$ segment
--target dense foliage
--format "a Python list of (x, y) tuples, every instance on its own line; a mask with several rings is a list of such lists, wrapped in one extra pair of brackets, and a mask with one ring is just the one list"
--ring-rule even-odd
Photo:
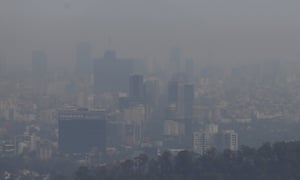
[(166, 152), (156, 158), (150, 158), (145, 155), (141, 155), (136, 158), (113, 164), (97, 167), (80, 167), (74, 174), (74, 179), (79, 180), (164, 180), (293, 180), (300, 179), (300, 142), (282, 142), (273, 144), (267, 143), (256, 149), (244, 146), (237, 152), (225, 151), (219, 155), (213, 150), (202, 156), (193, 153), (188, 151), (182, 151), (176, 155)]
[(38, 179), (36, 180), (44, 179), (41, 177), (51, 177), (51, 179), (65, 179), (69, 178), (72, 174), (78, 167), (78, 166), (74, 161), (68, 160), (64, 158), (57, 158), (45, 161), (41, 160), (34, 159), (29, 156), (14, 156), (12, 157), (0, 157), (0, 179), (14, 180), (16, 179), (33, 180)]

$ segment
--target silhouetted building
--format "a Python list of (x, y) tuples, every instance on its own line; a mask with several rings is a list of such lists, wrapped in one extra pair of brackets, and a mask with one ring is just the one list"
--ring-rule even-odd
[(183, 102), (184, 108), (184, 118), (193, 118), (194, 101), (194, 85), (192, 84), (185, 84), (184, 87), (184, 98)]
[(130, 97), (126, 96), (124, 97), (119, 97), (118, 100), (119, 110), (123, 111), (125, 109), (133, 105), (132, 103), (133, 103)]
[(153, 107), (157, 105), (159, 100), (160, 92), (159, 80), (155, 79), (149, 79), (145, 81), (145, 100), (147, 104), (153, 106)]
[(110, 147), (118, 147), (122, 145), (122, 125), (123, 127), (122, 121), (108, 121), (107, 124), (107, 146)]
[(147, 79), (144, 84), (145, 90), (145, 99), (146, 121), (150, 122), (149, 121), (155, 118), (156, 117), (152, 117), (155, 116), (155, 109), (160, 108), (160, 104), (161, 105), (159, 102), (160, 98), (160, 93), (159, 82), (157, 79), (153, 79), (149, 78), (151, 79)]
[(170, 81), (168, 85), (168, 104), (173, 104), (177, 105), (179, 92), (179, 82), (177, 81)]
[(89, 111), (86, 109), (81, 109), (77, 110), (71, 110), (61, 111), (58, 113), (59, 131), (59, 139), (58, 143), (60, 152), (69, 153), (89, 153), (92, 149), (96, 148), (99, 150), (104, 151), (106, 147), (106, 122), (105, 111)]
[(87, 42), (82, 42), (78, 44), (76, 51), (76, 57), (77, 61), (76, 62), (76, 68), (77, 72), (80, 77), (89, 77), (92, 73), (92, 66), (91, 51), (91, 47), (89, 43)]
[(129, 79), (129, 97), (130, 97), (138, 101), (143, 102), (144, 100), (144, 82), (143, 75), (135, 74), (133, 75), (131, 75)]
[(186, 62), (185, 67), (185, 71), (186, 77), (188, 82), (193, 82), (194, 78), (194, 61), (191, 59), (187, 59)]
[(128, 92), (128, 81), (130, 74), (132, 74), (134, 70), (134, 60), (132, 59), (117, 59), (116, 55), (114, 51), (107, 51), (104, 55), (104, 57), (100, 59), (96, 59), (94, 63), (94, 92), (97, 94), (106, 93), (127, 92)]

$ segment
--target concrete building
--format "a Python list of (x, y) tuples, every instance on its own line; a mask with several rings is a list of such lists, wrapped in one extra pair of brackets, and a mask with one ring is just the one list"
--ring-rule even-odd
[(23, 153), (28, 152), (26, 153), (33, 151), (35, 148), (35, 141), (34, 136), (28, 135), (20, 135), (15, 137), (15, 142), (16, 154), (18, 154), (18, 155)]
[(144, 102), (144, 96), (145, 92), (144, 87), (144, 80), (143, 75), (138, 74), (134, 74), (130, 76), (129, 81), (129, 97), (133, 99), (134, 100), (138, 101), (142, 103)]
[(128, 108), (123, 110), (124, 122), (124, 131), (123, 141), (125, 145), (134, 146), (136, 146), (140, 144), (142, 140), (143, 136), (144, 127), (145, 117), (145, 110), (144, 105), (140, 104), (140, 105), (128, 107)]
[(193, 60), (194, 59), (187, 59), (185, 63), (185, 72), (187, 79), (187, 80), (189, 83), (194, 81), (194, 74), (195, 64)]
[(237, 151), (238, 149), (238, 135), (235, 131), (231, 130), (227, 130), (229, 131), (225, 131), (224, 134), (224, 149), (228, 149), (232, 151)]
[(129, 87), (128, 86), (128, 81), (130, 74), (134, 73), (134, 60), (132, 59), (120, 59), (116, 57), (116, 53), (113, 51), (106, 51), (102, 59), (96, 59), (94, 62), (94, 91), (96, 95), (98, 95), (104, 93), (109, 93), (128, 92)]
[(215, 139), (215, 143), (217, 151), (221, 152), (225, 150), (237, 151), (238, 149), (238, 135), (235, 131), (231, 130), (227, 130), (220, 133), (216, 134)]
[(222, 152), (225, 150), (237, 151), (238, 149), (238, 134), (233, 130), (227, 130), (219, 131), (218, 125), (211, 123), (213, 124), (210, 124), (206, 125), (205, 129), (201, 131), (195, 131), (193, 134), (193, 147), (194, 151), (199, 153), (202, 154), (206, 152), (211, 148), (215, 148), (218, 152)]
[(183, 136), (185, 133), (185, 128), (184, 124), (174, 120), (165, 120), (164, 125), (164, 135), (167, 136)]
[(193, 118), (194, 114), (193, 111), (194, 113), (194, 85), (192, 84), (186, 84), (185, 83), (184, 88), (183, 92), (184, 90), (183, 105), (183, 112), (184, 118), (189, 119)]
[(209, 133), (205, 132), (194, 132), (193, 135), (193, 150), (197, 153), (201, 154), (202, 155), (204, 154), (212, 147), (210, 141), (211, 143), (211, 135)]
[(86, 109), (79, 109), (77, 110), (65, 110), (59, 111), (58, 115), (59, 137), (58, 146), (60, 152), (67, 153), (86, 153), (90, 152), (94, 147), (101, 151), (104, 151), (106, 147), (106, 120), (105, 111), (100, 110), (96, 110), (90, 111)]

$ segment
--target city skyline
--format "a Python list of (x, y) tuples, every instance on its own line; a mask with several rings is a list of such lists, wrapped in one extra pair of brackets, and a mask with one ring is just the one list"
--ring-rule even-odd
[[(298, 2), (282, 3), (278, 1), (269, 4), (270, 0), (258, 1), (252, 1), (248, 3), (241, 3), (230, 1), (226, 3), (205, 1), (197, 2), (190, 0), (184, 3), (179, 1), (141, 2), (130, 0), (119, 2), (94, 1), (90, 0), (83, 2), (75, 0), (66, 3), (71, 5), (65, 8), (64, 2), (56, 1), (40, 1), (33, 0), (25, 2), (1, 2), (0, 24), (2, 29), (0, 36), (1, 41), (0, 52), (6, 56), (9, 65), (15, 64), (20, 66), (27, 65), (31, 59), (30, 55), (33, 50), (42, 49), (46, 51), (49, 57), (49, 65), (56, 67), (68, 64), (75, 65), (76, 53), (75, 49), (78, 43), (84, 41), (90, 41), (92, 48), (92, 58), (100, 57), (107, 50), (115, 49), (123, 57), (129, 57), (141, 59), (165, 61), (168, 59), (168, 51), (174, 47), (180, 47), (188, 58), (192, 58), (196, 61), (206, 62), (212, 60), (219, 63), (226, 62), (230, 63), (259, 61), (263, 59), (276, 58), (286, 61), (297, 61), (299, 53), (296, 47), (300, 45), (298, 39), (300, 26), (298, 19), (300, 15), (296, 9)], [(115, 9), (111, 13), (108, 9)], [(130, 7), (132, 2), (134, 6)]]
[(268, 177), (278, 177), (277, 179), (299, 179), (298, 166), (300, 147), (300, 50), (299, 2), (288, 0), (284, 2), (277, 0), (256, 0), (245, 2), (234, 0), (221, 1), (201, 0), (156, 0), (152, 1), (140, 0), (39, 0), (17, 1), (0, 1), (0, 179), (80, 179), (156, 179), (249, 179), (253, 180)]

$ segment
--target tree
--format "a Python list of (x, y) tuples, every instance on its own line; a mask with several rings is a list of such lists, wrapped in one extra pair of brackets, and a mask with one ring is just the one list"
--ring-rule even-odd
[(191, 152), (187, 151), (182, 151), (178, 153), (175, 159), (175, 172), (180, 174), (187, 178), (188, 175), (191, 174), (194, 165), (193, 164), (193, 154)]
[(84, 166), (80, 166), (82, 167), (79, 167), (77, 171), (75, 172), (74, 176), (74, 180), (85, 180), (89, 179), (87, 180), (92, 180), (93, 178), (88, 167)]

